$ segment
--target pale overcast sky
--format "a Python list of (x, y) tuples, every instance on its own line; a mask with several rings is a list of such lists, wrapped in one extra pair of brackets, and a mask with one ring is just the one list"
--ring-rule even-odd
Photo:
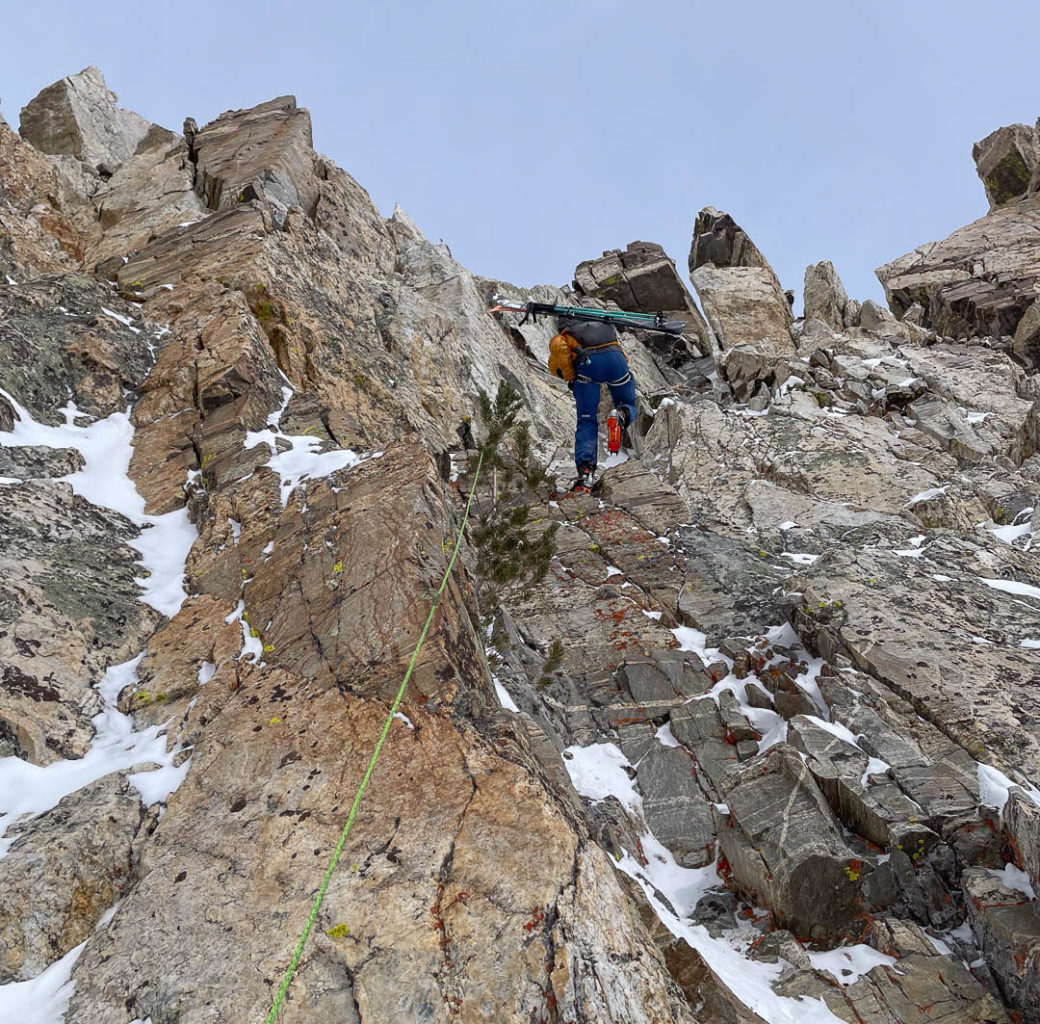
[(430, 238), (446, 240), (455, 256), (474, 272), (524, 285), (570, 283), (575, 263), (638, 238), (662, 243), (685, 279), (692, 224), (706, 204), (731, 212), (773, 264), (785, 287), (800, 289), (806, 264), (830, 257), (854, 298), (881, 297), (872, 269), (981, 215), (988, 207), (970, 155), (973, 143), (1004, 123), (1033, 123), (1040, 113), (1037, 67), (1040, 7), (1029, 0), (985, 4), (960, 0), (798, 0), (701, 3), (697, 0), (576, 0), (542, 3), (493, 0), (285, 2), (86, 5), (80, 0), (43, 3), (8, 5), (0, 12), (0, 99), (3, 115), (15, 127), (20, 108), (50, 82), (95, 63), (125, 106), (177, 132), (188, 114), (201, 124), (222, 112), (292, 92), (312, 113), (315, 146), (358, 179), (387, 216), (398, 201)]

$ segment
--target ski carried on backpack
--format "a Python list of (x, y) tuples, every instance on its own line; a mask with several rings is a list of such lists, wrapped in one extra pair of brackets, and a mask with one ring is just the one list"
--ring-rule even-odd
[(506, 313), (523, 314), (520, 325), (524, 324), (529, 319), (536, 321), (539, 315), (566, 317), (579, 321), (612, 324), (617, 327), (658, 332), (677, 336), (687, 331), (687, 324), (680, 320), (667, 320), (661, 312), (656, 314), (559, 306), (546, 303), (500, 301), (496, 299), (497, 304), (490, 309), (490, 313)]

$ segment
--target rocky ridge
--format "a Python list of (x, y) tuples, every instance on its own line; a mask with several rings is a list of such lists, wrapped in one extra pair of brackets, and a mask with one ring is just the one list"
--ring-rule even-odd
[[(279, 1020), (991, 1022), (1040, 1020), (1038, 716), (1040, 571), (1032, 550), (1040, 489), (1040, 392), (1029, 345), (1034, 179), (1004, 199), (1033, 156), (1031, 128), (1002, 129), (976, 147), (992, 210), (982, 222), (878, 270), (893, 310), (850, 299), (827, 261), (806, 270), (805, 316), (797, 321), (769, 263), (731, 217), (707, 207), (697, 219), (689, 261), (699, 306), (660, 247), (639, 242), (578, 266), (572, 290), (524, 289), (475, 277), (398, 211), (384, 220), (354, 179), (312, 150), (309, 115), (289, 96), (175, 134), (120, 110), (95, 69), (48, 88), (25, 110), (21, 139), (0, 122), (0, 563), (0, 750), (40, 798), (0, 805), (5, 984), (71, 974), (66, 1022), (246, 1021), (266, 1015), (448, 560), (483, 428), (474, 394), (507, 380), (520, 394), (537, 458), (565, 475), (571, 399), (543, 370), (551, 326), (500, 324), (485, 313), (492, 295), (665, 309), (691, 324), (679, 345), (623, 337), (642, 395), (636, 457), (608, 459), (598, 495), (520, 494), (535, 535), (556, 523), (554, 559), (540, 584), (488, 587), (465, 544)], [(496, 502), (494, 480), (480, 480), (478, 510)]]

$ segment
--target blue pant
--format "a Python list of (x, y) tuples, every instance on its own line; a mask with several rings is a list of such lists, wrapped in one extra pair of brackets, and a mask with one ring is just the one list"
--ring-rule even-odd
[(579, 470), (584, 465), (593, 467), (597, 466), (598, 428), (597, 418), (601, 384), (607, 384), (615, 407), (627, 411), (629, 424), (636, 420), (636, 396), (635, 385), (623, 350), (617, 345), (587, 352), (584, 360), (576, 366), (577, 377), (573, 385), (573, 393), (576, 401), (577, 421), (575, 436), (575, 463)]

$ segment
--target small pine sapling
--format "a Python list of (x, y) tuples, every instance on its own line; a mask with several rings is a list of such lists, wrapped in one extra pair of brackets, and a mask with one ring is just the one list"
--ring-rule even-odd
[(530, 529), (530, 508), (539, 498), (536, 490), (553, 484), (533, 458), (530, 425), (518, 419), (522, 403), (519, 393), (508, 381), (501, 381), (493, 402), (483, 390), (478, 395), (480, 412), (487, 433), (479, 448), (485, 469), (491, 471), (491, 487), (481, 490), (472, 540), (477, 551), (476, 572), (480, 582), (487, 587), (491, 604), (498, 604), (498, 587), (518, 583), (526, 590), (540, 582), (548, 571), (555, 548), (556, 523), (549, 524), (533, 535)]

